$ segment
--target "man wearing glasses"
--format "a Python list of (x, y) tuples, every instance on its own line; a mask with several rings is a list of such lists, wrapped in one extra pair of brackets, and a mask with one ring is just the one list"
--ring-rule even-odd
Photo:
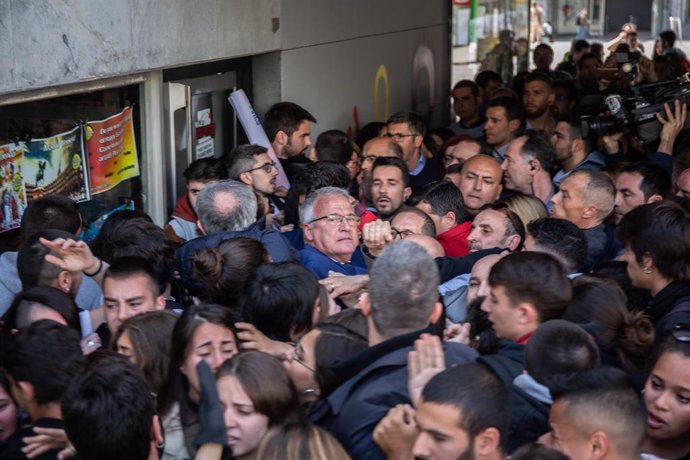
[(371, 173), (375, 160), (380, 157), (394, 157), (402, 159), (403, 153), (399, 145), (388, 136), (381, 136), (368, 140), (363, 147), (363, 157), (360, 176), (361, 176), (361, 183), (369, 179), (370, 179)]
[(229, 178), (243, 183), (252, 188), (259, 198), (263, 198), (264, 204), (267, 200), (271, 209), (270, 214), (277, 214), (284, 206), (283, 200), (275, 195), (278, 172), (274, 162), (268, 154), (266, 148), (256, 145), (240, 145), (231, 151), (229, 155), (225, 155), (223, 158), (227, 168)]
[(362, 265), (353, 264), (352, 258), (359, 245), (358, 227), (359, 217), (355, 214), (347, 191), (334, 187), (324, 187), (311, 193), (300, 207), (300, 219), (304, 233), (305, 246), (301, 253), (301, 263), (315, 274), (319, 280), (328, 277), (330, 271), (341, 273), (345, 275), (358, 275), (367, 273), (366, 268)]
[(240, 145), (231, 151), (229, 156), (225, 159), (227, 166), (230, 179), (239, 181), (251, 187), (256, 192), (266, 197), (272, 196), (275, 191), (275, 182), (278, 172), (273, 161), (268, 154), (266, 148), (256, 145)]
[(441, 179), (440, 173), (441, 169), (436, 159), (426, 157), (421, 150), (425, 148), (423, 142), (425, 131), (425, 126), (422, 117), (413, 112), (398, 112), (391, 116), (387, 122), (387, 136), (399, 144), (403, 152), (403, 158), (410, 172), (411, 178), (411, 186), (413, 191), (420, 190), (429, 183), (437, 181)]

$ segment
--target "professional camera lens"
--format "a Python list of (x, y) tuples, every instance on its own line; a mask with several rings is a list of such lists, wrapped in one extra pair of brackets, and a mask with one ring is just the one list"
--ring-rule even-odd
[(583, 116), (581, 119), (581, 128), (583, 137), (588, 138), (603, 135), (613, 134), (614, 133), (623, 131), (625, 127), (625, 123), (615, 117), (607, 116), (594, 117), (592, 116)]

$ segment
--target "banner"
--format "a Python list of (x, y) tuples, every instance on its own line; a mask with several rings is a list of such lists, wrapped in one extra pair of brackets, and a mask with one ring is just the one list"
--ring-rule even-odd
[(19, 227), (24, 210), (27, 204), (27, 199), (21, 164), (23, 157), (23, 146), (20, 144), (9, 144), (0, 146), (0, 232), (4, 232)]
[(268, 150), (268, 154), (275, 163), (278, 173), (276, 180), (276, 185), (290, 189), (290, 184), (279, 160), (274, 152), (256, 113), (243, 90), (240, 89), (232, 92), (228, 98), (240, 121), (250, 143), (262, 146)]
[(33, 139), (24, 145), (24, 158), (22, 162), (22, 172), (29, 201), (47, 195), (60, 194), (65, 195), (77, 202), (86, 201), (90, 199), (89, 187), (85, 173), (85, 164), (81, 140), (81, 128), (77, 126), (70, 131), (47, 138), (41, 139)]
[(124, 180), (139, 176), (140, 172), (134, 136), (131, 107), (126, 107), (123, 111), (104, 120), (85, 123), (84, 135), (89, 162), (89, 174), (91, 193), (96, 194), (110, 190)]

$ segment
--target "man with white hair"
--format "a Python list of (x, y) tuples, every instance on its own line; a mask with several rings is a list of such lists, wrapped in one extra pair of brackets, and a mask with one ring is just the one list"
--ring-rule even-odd
[(280, 233), (272, 228), (264, 228), (262, 222), (257, 222), (257, 200), (253, 190), (248, 186), (238, 181), (232, 180), (224, 180), (208, 185), (198, 194), (197, 201), (198, 226), (203, 236), (190, 241), (177, 250), (177, 262), (183, 282), (188, 282), (191, 269), (190, 256), (202, 248), (215, 248), (223, 241), (238, 237), (248, 237), (262, 242), (274, 262), (291, 261), (299, 261), (298, 253)]
[(346, 275), (358, 275), (367, 273), (366, 267), (353, 263), (353, 256), (359, 245), (358, 226), (360, 219), (354, 211), (348, 192), (336, 187), (324, 187), (311, 193), (306, 199), (300, 208), (300, 220), (304, 234), (305, 246), (300, 255), (302, 265), (309, 269), (320, 279), (328, 277), (329, 271), (337, 272)]

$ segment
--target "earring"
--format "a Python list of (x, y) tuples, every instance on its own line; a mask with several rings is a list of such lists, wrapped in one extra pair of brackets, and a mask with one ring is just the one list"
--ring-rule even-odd
[(643, 273), (647, 274), (651, 274), (652, 272), (651, 268), (650, 267), (646, 267), (643, 269)]

